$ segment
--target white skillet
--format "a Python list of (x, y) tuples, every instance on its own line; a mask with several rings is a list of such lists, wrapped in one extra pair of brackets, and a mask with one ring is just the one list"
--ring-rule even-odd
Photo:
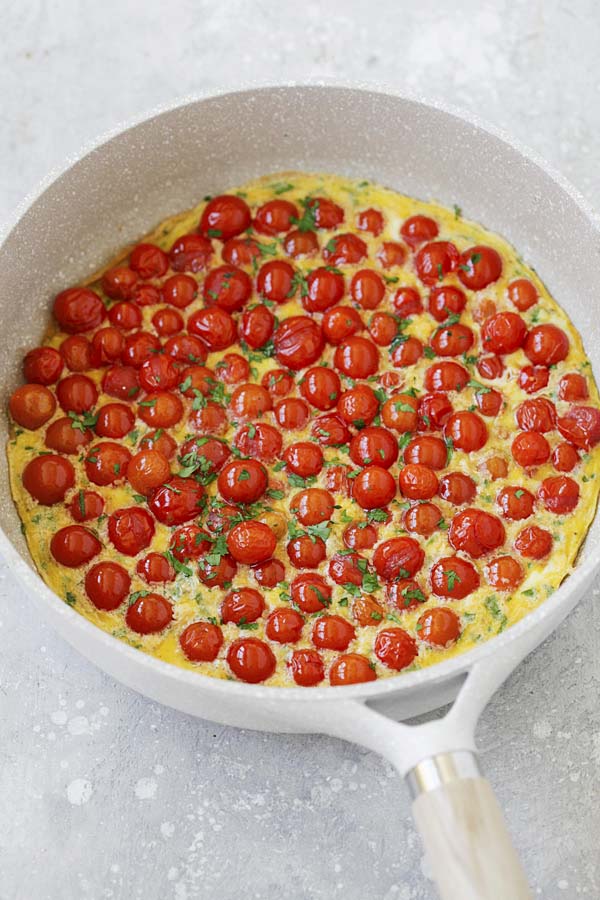
[[(597, 374), (600, 368), (600, 306), (597, 287), (600, 258), (599, 226), (578, 193), (548, 166), (495, 131), (449, 108), (359, 88), (311, 85), (257, 89), (198, 99), (152, 116), (107, 139), (51, 180), (19, 210), (0, 247), (0, 381), (4, 402), (18, 382), (22, 353), (42, 338), (53, 293), (85, 276), (130, 240), (135, 240), (166, 216), (196, 203), (199, 197), (266, 173), (292, 169), (333, 172), (377, 181), (410, 195), (462, 206), (465, 215), (506, 236), (536, 268), (580, 331)], [(479, 773), (474, 742), (475, 723), (490, 697), (521, 659), (557, 627), (588, 588), (598, 563), (599, 519), (595, 520), (575, 572), (547, 602), (505, 633), (461, 656), (428, 669), (366, 684), (342, 688), (277, 689), (213, 679), (170, 666), (133, 649), (93, 626), (50, 591), (33, 569), (10, 498), (6, 465), (0, 467), (0, 548), (15, 575), (49, 621), (77, 649), (106, 672), (156, 701), (223, 724), (279, 732), (322, 732), (364, 745), (388, 758), (408, 780), (414, 797), (413, 811), (425, 843), (441, 898), (448, 900), (517, 900), (531, 896), (489, 784)], [(413, 728), (398, 722), (455, 700), (446, 717)], [(2, 416), (0, 436), (6, 439), (7, 425)]]

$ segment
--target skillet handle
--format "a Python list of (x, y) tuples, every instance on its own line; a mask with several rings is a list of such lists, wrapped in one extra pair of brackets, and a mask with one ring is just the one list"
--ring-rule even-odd
[(531, 900), (531, 895), (524, 872), (510, 839), (503, 813), (488, 781), (481, 775), (475, 754), (469, 751), (459, 751), (439, 755), (423, 761), (408, 773), (407, 780), (413, 796), (413, 814), (422, 838), (440, 897), (444, 900)]

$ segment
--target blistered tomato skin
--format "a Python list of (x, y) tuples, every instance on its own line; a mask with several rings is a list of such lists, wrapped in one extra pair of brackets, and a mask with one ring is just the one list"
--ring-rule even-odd
[(364, 684), (453, 657), (516, 622), (557, 586), (573, 564), (600, 486), (595, 476), (600, 430), (598, 391), (577, 334), (537, 277), (506, 243), (453, 211), (396, 196), (372, 183), (287, 172), (208, 198), (123, 253), (87, 284), (70, 286), (53, 300), (54, 333), (23, 357), (24, 384), (11, 396), (10, 481), (35, 561), (51, 585), (78, 611), (133, 645), (193, 672), (256, 685), (311, 687)]

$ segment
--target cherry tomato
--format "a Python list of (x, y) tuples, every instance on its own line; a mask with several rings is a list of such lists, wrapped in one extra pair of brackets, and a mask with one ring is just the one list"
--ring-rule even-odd
[[(198, 337), (208, 350), (213, 352), (226, 349), (236, 341), (236, 323), (229, 313), (217, 305), (211, 308), (199, 310), (193, 313), (188, 320), (188, 330), (191, 335)], [(202, 355), (198, 354), (198, 359), (203, 362), (206, 358), (206, 350)]]
[(166, 483), (154, 489), (149, 496), (148, 504), (151, 511), (160, 522), (169, 526), (182, 524), (196, 517), (204, 506), (205, 498), (205, 491), (202, 485), (190, 478), (174, 476)]
[(512, 443), (511, 448), (512, 455), (516, 463), (524, 468), (529, 468), (541, 465), (549, 460), (550, 454), (550, 446), (547, 440), (542, 435), (537, 432), (521, 432), (515, 438)]
[(325, 543), (321, 538), (310, 535), (303, 535), (288, 542), (286, 549), (290, 561), (294, 567), (313, 569), (317, 568), (326, 557), (326, 547)]
[(154, 520), (146, 509), (139, 507), (119, 508), (108, 519), (108, 534), (109, 538), (118, 551), (129, 556), (134, 556), (150, 545), (155, 532)]
[(514, 547), (523, 557), (535, 559), (540, 559), (548, 555), (552, 548), (553, 540), (552, 536), (549, 532), (534, 525), (526, 527), (517, 536), (514, 543)]
[(423, 304), (420, 295), (416, 289), (411, 287), (402, 287), (397, 289), (394, 295), (393, 302), (394, 309), (401, 317), (405, 318), (423, 311)]
[(279, 607), (271, 612), (267, 620), (265, 631), (266, 636), (271, 640), (281, 644), (295, 643), (300, 639), (304, 622), (303, 616), (296, 610), (284, 607)]
[(518, 381), (519, 385), (524, 392), (529, 393), (535, 393), (541, 390), (547, 386), (549, 379), (549, 369), (545, 366), (525, 366), (520, 370)]
[(436, 595), (454, 599), (462, 599), (478, 588), (480, 583), (480, 577), (473, 564), (457, 555), (440, 559), (433, 566), (431, 570), (431, 582), (432, 590)]
[(316, 227), (329, 230), (336, 228), (344, 221), (344, 212), (342, 208), (329, 199), (322, 197), (314, 197), (309, 200), (306, 206), (312, 210)]
[(320, 447), (312, 442), (297, 442), (289, 446), (285, 451), (283, 455), (288, 470), (302, 478), (306, 478), (317, 475), (322, 469), (324, 460), (323, 453)]
[(512, 591), (516, 589), (522, 581), (524, 577), (524, 572), (522, 567), (519, 562), (510, 556), (501, 556), (491, 560), (485, 567), (485, 576), (488, 584), (498, 590), (505, 591)]
[(556, 423), (556, 410), (554, 404), (546, 398), (538, 398), (527, 400), (520, 404), (516, 412), (516, 418), (519, 428), (524, 431), (533, 431), (543, 433), (554, 430)]
[(104, 561), (96, 564), (90, 568), (85, 577), (85, 590), (88, 597), (96, 608), (107, 611), (113, 611), (119, 607), (129, 592), (131, 584), (131, 579), (127, 571), (119, 564), (109, 561)]
[(497, 310), (496, 304), (489, 298), (484, 298), (476, 303), (472, 313), (474, 320), (480, 324), (482, 324), (492, 316), (496, 314)]
[(130, 365), (138, 369), (141, 367), (144, 361), (151, 357), (151, 355), (160, 351), (161, 347), (160, 342), (156, 336), (147, 332), (139, 331), (127, 336), (121, 356), (122, 361), (124, 365)]
[(108, 317), (112, 325), (122, 331), (128, 331), (140, 328), (142, 323), (142, 316), (138, 306), (131, 302), (127, 301), (123, 301), (114, 304), (110, 309), (108, 313)]
[(216, 659), (223, 643), (223, 634), (218, 625), (208, 622), (195, 622), (186, 627), (180, 636), (179, 641), (183, 652), (188, 659), (194, 662), (211, 662)]
[(69, 568), (77, 568), (87, 563), (101, 551), (102, 545), (92, 532), (80, 525), (71, 525), (62, 528), (55, 533), (50, 541), (50, 551), (55, 560), (60, 564)]
[(416, 431), (418, 422), (417, 408), (418, 410), (418, 399), (410, 394), (399, 393), (394, 395), (383, 404), (381, 411), (381, 417), (383, 422), (387, 427), (400, 432)]
[(277, 542), (276, 536), (268, 525), (258, 521), (244, 521), (234, 526), (227, 538), (227, 547), (232, 557), (238, 562), (251, 565), (263, 562), (271, 557), (275, 549)]
[(293, 268), (288, 262), (281, 260), (272, 260), (261, 266), (257, 276), (257, 292), (263, 298), (278, 303), (283, 303), (292, 297), (296, 290), (296, 284), (294, 279), (295, 273)]
[(100, 326), (105, 315), (105, 308), (99, 296), (89, 288), (75, 287), (63, 291), (56, 296), (53, 307), (53, 313), (62, 331), (73, 334), (92, 330)]
[(364, 326), (362, 319), (357, 311), (351, 307), (347, 306), (337, 306), (330, 309), (324, 314), (322, 322), (323, 333), (327, 341), (333, 345), (337, 345), (357, 332), (363, 330)]
[(152, 552), (139, 560), (136, 566), (136, 572), (147, 583), (166, 583), (174, 581), (176, 577), (175, 570), (169, 561), (163, 554)]
[(170, 548), (172, 555), (181, 562), (191, 559), (197, 559), (204, 554), (210, 549), (212, 540), (209, 534), (194, 523), (191, 523), (177, 528), (172, 535), (171, 539)]
[(527, 310), (533, 306), (538, 301), (538, 294), (536, 289), (532, 283), (526, 279), (517, 279), (509, 283), (507, 291), (509, 299), (518, 310), (522, 312)]
[(534, 496), (527, 489), (508, 486), (500, 491), (496, 499), (497, 502), (502, 511), (504, 517), (511, 520), (518, 520), (527, 518), (532, 514), (535, 500)]
[(325, 478), (327, 489), (337, 494), (343, 494), (346, 496), (351, 496), (351, 492), (348, 479), (349, 468), (343, 465), (328, 466)]
[(173, 607), (167, 599), (156, 593), (145, 593), (131, 605), (130, 605), (125, 616), (125, 622), (130, 629), (140, 634), (154, 634), (164, 630), (169, 625), (173, 618)]
[(357, 230), (366, 231), (377, 237), (382, 232), (384, 225), (384, 219), (381, 212), (372, 208), (368, 208), (359, 212), (356, 221)]
[(311, 256), (317, 253), (319, 249), (319, 244), (315, 232), (309, 231), (292, 230), (286, 236), (283, 241), (283, 248), (287, 255), (295, 259)]
[(254, 638), (244, 638), (233, 642), (227, 651), (227, 661), (232, 672), (239, 679), (246, 682), (255, 684), (266, 680), (274, 673), (276, 666), (276, 659), (270, 647), (260, 639)]
[(230, 587), (237, 570), (237, 565), (231, 556), (227, 555), (222, 556), (216, 561), (210, 562), (211, 557), (210, 554), (199, 561), (198, 572), (199, 579), (208, 587)]
[(172, 427), (178, 423), (183, 415), (184, 409), (183, 404), (178, 396), (168, 391), (157, 391), (146, 394), (143, 400), (139, 402), (137, 412), (138, 416), (151, 427), (164, 428)]
[(287, 430), (296, 430), (304, 428), (310, 417), (310, 410), (305, 401), (295, 397), (291, 397), (280, 401), (275, 406), (273, 411), (275, 419), (280, 427)]
[(150, 306), (158, 304), (161, 300), (161, 291), (154, 285), (146, 283), (138, 283), (135, 287), (132, 293), (132, 300), (139, 306)]
[(454, 244), (450, 242), (441, 241), (427, 243), (417, 252), (415, 259), (415, 264), (419, 278), (425, 285), (432, 286), (443, 280), (446, 275), (456, 270), (459, 262), (459, 254)]
[(350, 442), (351, 434), (345, 423), (336, 415), (324, 415), (315, 419), (312, 426), (311, 431), (312, 436), (323, 446), (340, 446)]
[(482, 510), (475, 508), (467, 508), (453, 517), (448, 534), (449, 543), (455, 550), (459, 550), (474, 558), (478, 558), (498, 548), (504, 543), (506, 535), (504, 527), (500, 519)]
[(567, 472), (572, 471), (579, 461), (579, 455), (573, 446), (567, 443), (563, 442), (556, 446), (552, 453), (552, 464), (557, 471)]
[(214, 436), (224, 434), (227, 430), (229, 424), (225, 409), (219, 404), (212, 402), (207, 402), (202, 408), (192, 411), (188, 420), (190, 426), (197, 432), (202, 434)]
[(473, 344), (474, 338), (473, 332), (470, 328), (459, 323), (447, 326), (441, 326), (435, 331), (430, 340), (430, 345), (438, 356), (457, 356), (467, 352)]
[(60, 376), (64, 365), (63, 358), (57, 350), (51, 347), (38, 347), (28, 352), (24, 358), (23, 369), (24, 378), (28, 382), (47, 386), (56, 382)]
[(329, 264), (334, 266), (347, 265), (355, 265), (362, 261), (367, 255), (367, 246), (363, 240), (353, 233), (343, 233), (335, 236), (327, 243), (323, 249), (322, 254), (324, 258)]
[(46, 454), (32, 458), (24, 468), (22, 475), (22, 482), (29, 494), (39, 503), (46, 506), (50, 506), (63, 500), (66, 493), (75, 484), (75, 473), (72, 464), (64, 457), (54, 454)]
[(405, 464), (421, 464), (435, 470), (444, 468), (447, 463), (447, 449), (446, 445), (442, 439), (438, 437), (429, 435), (423, 435), (412, 439), (408, 444), (405, 449), (403, 457)]
[(36, 430), (46, 423), (53, 415), (56, 409), (56, 401), (53, 394), (45, 386), (34, 384), (27, 384), (16, 389), (11, 396), (9, 403), (10, 414), (17, 424), (29, 430)]
[(377, 531), (374, 526), (365, 522), (349, 524), (343, 532), (343, 541), (346, 547), (357, 550), (366, 549), (370, 549), (375, 545), (377, 538)]
[(58, 384), (56, 390), (57, 399), (63, 410), (80, 414), (90, 410), (96, 404), (98, 397), (98, 392), (96, 386), (92, 380), (85, 375), (73, 374), (62, 379)]
[(234, 443), (244, 456), (252, 457), (267, 462), (273, 462), (280, 454), (282, 446), (282, 436), (276, 428), (267, 424), (259, 423), (243, 426), (236, 435)]
[(439, 508), (433, 503), (422, 502), (412, 506), (403, 513), (403, 524), (405, 529), (410, 532), (419, 534), (423, 536), (429, 536), (435, 532), (439, 531), (440, 525), (443, 521), (443, 517)]
[(388, 628), (379, 632), (375, 640), (374, 649), (375, 654), (386, 667), (399, 671), (410, 665), (418, 654), (418, 649), (415, 641), (406, 631), (400, 628)]
[(207, 266), (212, 255), (212, 244), (199, 234), (182, 234), (173, 244), (169, 252), (169, 261), (174, 272), (200, 272)]
[(281, 365), (295, 371), (310, 365), (320, 357), (324, 344), (324, 339), (320, 326), (311, 318), (304, 316), (293, 316), (284, 320), (275, 331), (273, 338), (276, 358)]
[(351, 642), (356, 636), (355, 630), (351, 623), (346, 619), (336, 615), (323, 615), (316, 620), (313, 627), (311, 635), (313, 643), (317, 648), (324, 649), (342, 651), (346, 650)]
[(176, 443), (172, 437), (161, 429), (149, 432), (142, 438), (140, 444), (140, 449), (157, 449), (167, 460), (171, 459), (177, 447)]
[(367, 561), (357, 553), (347, 554), (344, 555), (340, 554), (336, 554), (331, 558), (328, 568), (328, 573), (330, 577), (336, 584), (343, 585), (351, 584), (361, 586), (363, 579), (363, 575), (367, 569)]
[(396, 484), (394, 479), (387, 469), (377, 465), (369, 465), (362, 469), (353, 481), (352, 490), (353, 499), (365, 510), (386, 507), (394, 497), (396, 492)]
[(437, 493), (438, 487), (438, 480), (433, 470), (424, 465), (416, 464), (408, 464), (400, 471), (399, 480), (399, 485), (401, 493), (410, 500), (427, 500), (432, 498)]
[(386, 269), (404, 265), (406, 259), (406, 249), (404, 245), (397, 242), (384, 241), (377, 253), (377, 258), (381, 266)]
[(546, 509), (551, 512), (557, 514), (566, 514), (572, 512), (575, 508), (579, 500), (579, 487), (576, 481), (564, 475), (546, 478), (543, 480), (538, 492), (538, 496), (542, 501)]
[(324, 679), (325, 673), (323, 661), (317, 650), (297, 650), (292, 653), (289, 663), (289, 666), (295, 683), (300, 686), (307, 687), (313, 686), (319, 683)]
[(331, 686), (354, 684), (368, 682), (376, 680), (377, 676), (374, 667), (365, 656), (359, 654), (352, 653), (339, 656), (331, 666), (329, 673), (329, 678)]
[(587, 399), (589, 395), (587, 381), (585, 377), (577, 373), (566, 373), (560, 380), (558, 388), (558, 395), (559, 399), (570, 402)]
[(471, 503), (475, 496), (476, 492), (476, 487), (475, 483), (471, 477), (461, 472), (452, 472), (445, 475), (440, 479), (439, 486), (439, 494), (441, 498), (455, 505), (461, 505)]
[(216, 305), (230, 313), (241, 310), (248, 300), (252, 292), (252, 283), (247, 273), (242, 270), (230, 265), (222, 265), (209, 271), (206, 276), (203, 287), (203, 295), (206, 306)]
[(259, 304), (244, 312), (239, 325), (239, 330), (240, 336), (248, 345), (251, 349), (257, 349), (266, 344), (272, 335), (275, 324), (275, 318), (266, 306)]
[(253, 622), (260, 618), (265, 608), (264, 598), (259, 592), (251, 588), (239, 588), (241, 589), (231, 591), (225, 595), (220, 609), (221, 619), (223, 623), (233, 622), (235, 624), (241, 624)]
[(377, 426), (371, 426), (361, 430), (350, 442), (349, 453), (350, 458), (356, 465), (367, 466), (374, 463), (378, 466), (387, 469), (391, 467), (398, 457), (398, 444), (392, 433), (385, 428)]
[(522, 347), (528, 337), (526, 323), (518, 314), (510, 312), (500, 312), (486, 320), (481, 330), (482, 347), (488, 352), (499, 354), (511, 353)]
[[(350, 284), (350, 295), (354, 301), (360, 305), (363, 309), (375, 309), (380, 303), (385, 295), (385, 286), (381, 276), (371, 269), (360, 269), (353, 277)], [(343, 289), (340, 295), (340, 300), (343, 293)]]
[(367, 385), (361, 384), (342, 393), (337, 405), (338, 413), (343, 420), (349, 424), (353, 424), (358, 428), (363, 428), (371, 423), (379, 408), (379, 401), (373, 390)]
[(424, 385), (426, 390), (430, 392), (437, 391), (455, 391), (460, 392), (467, 384), (470, 379), (470, 375), (464, 367), (452, 361), (446, 361), (432, 365), (425, 371)]
[(414, 337), (408, 337), (402, 341), (394, 349), (392, 353), (392, 362), (395, 367), (403, 367), (414, 366), (423, 355), (423, 346), (420, 340)]
[(273, 397), (282, 397), (288, 395), (293, 388), (296, 381), (293, 374), (283, 369), (271, 369), (262, 376), (261, 385), (266, 388)]
[(101, 278), (102, 289), (106, 295), (113, 299), (120, 300), (128, 300), (132, 297), (133, 291), (138, 280), (138, 274), (130, 268), (125, 266), (118, 266), (107, 271)]
[(534, 365), (540, 364), (548, 366), (553, 365), (565, 359), (569, 352), (569, 339), (562, 329), (552, 324), (542, 324), (534, 327), (528, 334), (523, 347), (525, 354)]
[(119, 399), (130, 399), (138, 394), (140, 389), (139, 382), (138, 373), (136, 369), (130, 366), (117, 366), (107, 369), (103, 377), (102, 386), (104, 393)]
[(454, 448), (468, 453), (478, 451), (486, 444), (488, 437), (488, 429), (484, 422), (477, 414), (467, 411), (461, 411), (452, 414), (444, 425), (444, 436), (446, 440), (452, 441)]
[(600, 412), (597, 408), (584, 406), (570, 408), (568, 412), (557, 420), (557, 428), (563, 438), (576, 447), (588, 451), (600, 441)]
[(250, 210), (244, 200), (236, 196), (225, 194), (212, 198), (207, 204), (202, 214), (198, 229), (200, 233), (210, 238), (218, 238), (224, 242), (247, 230), (251, 224), (251, 215)]
[(90, 491), (79, 490), (68, 505), (68, 509), (73, 519), (78, 522), (82, 522), (97, 518), (102, 514), (104, 507), (104, 500), (100, 494)]
[(376, 626), (383, 620), (385, 614), (382, 606), (370, 595), (364, 595), (354, 600), (352, 607), (352, 615), (355, 621), (363, 627)]
[(382, 312), (377, 312), (371, 318), (368, 325), (369, 334), (375, 343), (379, 346), (389, 346), (398, 334), (398, 324), (397, 317), (390, 313)]
[(170, 356), (156, 354), (144, 361), (139, 370), (139, 383), (146, 392), (161, 391), (170, 391), (180, 380), (179, 375), (180, 371), (173, 360)]
[(307, 292), (302, 298), (302, 304), (308, 312), (323, 312), (338, 303), (343, 297), (345, 288), (343, 275), (328, 268), (321, 267), (311, 271), (307, 279)]
[(273, 236), (289, 230), (293, 219), (298, 219), (298, 211), (295, 205), (288, 201), (281, 199), (274, 199), (264, 204), (257, 210), (253, 224), (256, 231), (262, 234)]
[(491, 355), (487, 356), (483, 356), (478, 359), (477, 366), (478, 373), (484, 378), (491, 380), (501, 377), (504, 371), (504, 365), (501, 359), (495, 355)]
[(294, 514), (300, 523), (304, 525), (314, 525), (331, 519), (335, 508), (333, 498), (328, 491), (318, 488), (310, 488), (295, 495), (292, 499), (290, 505), (290, 509)]
[(229, 263), (235, 266), (254, 266), (262, 256), (261, 247), (257, 241), (249, 237), (243, 238), (230, 238), (222, 247), (221, 255), (224, 262)]
[(230, 408), (232, 416), (237, 419), (246, 420), (262, 417), (263, 414), (272, 408), (272, 402), (270, 394), (266, 389), (259, 385), (251, 383), (247, 383), (239, 386), (232, 393), (230, 401)]
[(325, 411), (333, 408), (338, 403), (338, 399), (341, 392), (341, 384), (340, 379), (336, 372), (324, 366), (318, 366), (307, 370), (300, 382), (300, 391), (303, 397), (316, 408)]
[(162, 285), (161, 294), (163, 301), (179, 309), (184, 309), (192, 303), (198, 294), (198, 284), (191, 276), (183, 274), (176, 274), (167, 279)]
[(145, 279), (160, 278), (167, 272), (169, 265), (169, 261), (167, 255), (162, 249), (155, 245), (148, 243), (140, 243), (134, 247), (130, 255), (129, 264), (131, 269), (135, 271), (141, 278)]
[(95, 429), (96, 433), (99, 437), (118, 438), (122, 438), (126, 435), (133, 429), (135, 422), (135, 415), (129, 406), (119, 403), (109, 403), (99, 409)]
[(127, 478), (133, 489), (140, 494), (147, 495), (155, 488), (167, 481), (170, 476), (170, 467), (168, 462), (158, 450), (141, 450), (132, 457), (127, 466)]
[(90, 449), (84, 461), (87, 478), (92, 482), (100, 486), (106, 486), (121, 481), (125, 477), (131, 454), (123, 445), (114, 442), (106, 441), (94, 446)]
[(67, 366), (71, 371), (82, 372), (92, 368), (92, 349), (90, 341), (86, 338), (78, 334), (65, 339), (61, 344), (59, 350)]
[(422, 215), (415, 215), (405, 220), (400, 229), (400, 233), (404, 241), (413, 249), (425, 242), (433, 240), (438, 235), (439, 231), (437, 223), (429, 217)]
[(304, 613), (312, 613), (320, 611), (330, 604), (332, 592), (331, 588), (322, 576), (314, 573), (302, 573), (293, 580), (290, 587), (291, 599), (292, 603)]
[(334, 363), (337, 369), (347, 376), (354, 379), (364, 379), (376, 373), (379, 365), (379, 352), (374, 342), (359, 336), (352, 336), (341, 343), (335, 348)]
[(466, 304), (466, 296), (460, 288), (444, 285), (432, 287), (429, 295), (428, 302), (428, 309), (431, 315), (439, 322), (445, 322), (451, 315), (460, 315), (464, 309)]
[(441, 430), (452, 413), (453, 409), (451, 402), (445, 393), (439, 392), (434, 392), (425, 395), (418, 399), (418, 410), (419, 418), (418, 427), (419, 431), (436, 430)]
[(470, 289), (476, 291), (481, 290), (499, 279), (502, 273), (502, 259), (498, 252), (490, 246), (476, 245), (464, 251), (461, 255), (458, 270), (458, 277), (463, 284)]
[(378, 575), (385, 581), (391, 581), (400, 578), (409, 578), (417, 573), (424, 563), (424, 553), (420, 545), (413, 539), (409, 537), (399, 537), (382, 542), (376, 547), (372, 561)]
[(460, 619), (453, 610), (447, 607), (436, 607), (426, 611), (418, 620), (416, 628), (420, 639), (431, 646), (440, 647), (447, 647), (453, 644), (458, 638), (461, 632)]
[(271, 559), (253, 566), (252, 571), (257, 582), (262, 586), (269, 588), (274, 587), (284, 580), (285, 576), (285, 568), (282, 562), (277, 559)]
[(219, 493), (227, 502), (236, 503), (251, 503), (257, 501), (264, 493), (267, 487), (268, 481), (267, 471), (262, 464), (255, 460), (235, 460), (228, 463), (220, 472), (217, 483)]

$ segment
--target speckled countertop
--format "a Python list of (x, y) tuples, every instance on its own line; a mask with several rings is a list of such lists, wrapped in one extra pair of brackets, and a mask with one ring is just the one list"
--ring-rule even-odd
[[(363, 749), (322, 737), (273, 736), (237, 731), (190, 718), (143, 699), (105, 677), (32, 616), (28, 600), (5, 567), (0, 568), (0, 900), (54, 900), (244, 898), (303, 900), (428, 900), (434, 896), (402, 782), (389, 765)], [(0, 220), (50, 170), (103, 130), (177, 96), (249, 80), (265, 82), (320, 77), (379, 81), (453, 102), (505, 128), (545, 156), (575, 182), (596, 208), (600, 208), (600, 12), (594, 0), (514, 0), (492, 3), (383, 0), (378, 4), (333, 0), (300, 4), (252, 0), (122, 3), (29, 0), (20, 4), (0, 3), (3, 36), (0, 45)], [(598, 841), (600, 830), (600, 636), (599, 585), (550, 639), (518, 669), (487, 710), (478, 731), (483, 763), (500, 795), (537, 896), (550, 900), (600, 897)]]

